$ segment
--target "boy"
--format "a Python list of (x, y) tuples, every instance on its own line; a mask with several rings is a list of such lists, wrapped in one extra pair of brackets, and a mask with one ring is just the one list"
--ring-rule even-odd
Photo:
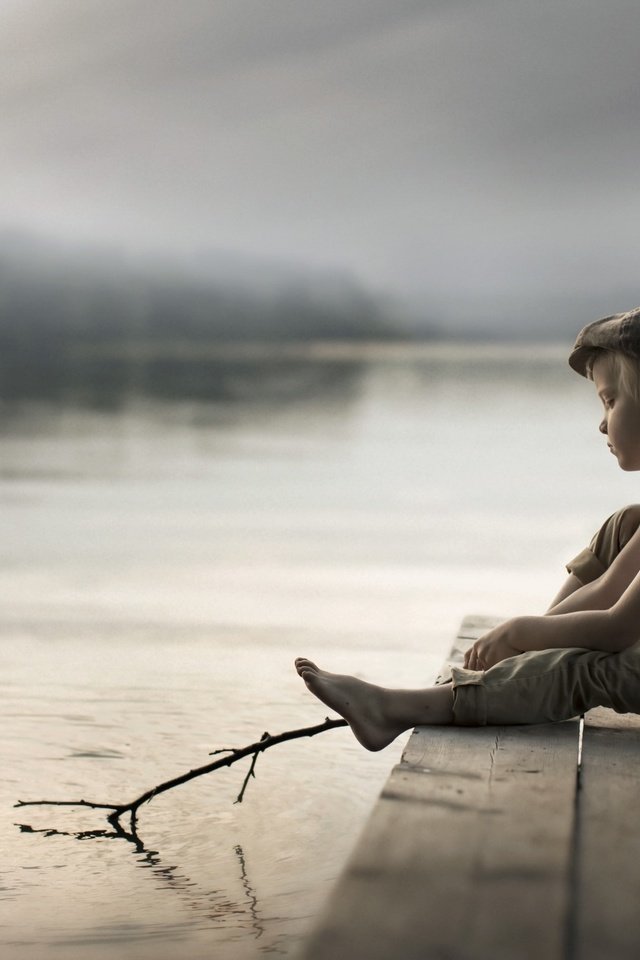
[[(533, 723), (565, 720), (600, 704), (622, 712), (640, 712), (640, 639), (640, 505), (623, 509), (607, 520), (588, 546), (567, 567), (570, 576), (544, 616), (515, 617), (482, 636), (466, 653), (463, 667), (452, 667), (452, 683), (416, 690), (399, 690), (380, 687), (352, 677), (327, 673), (305, 658), (295, 660), (296, 669), (311, 692), (346, 719), (360, 743), (370, 750), (381, 750), (404, 731), (422, 723), (468, 725)], [(605, 411), (599, 429), (623, 471), (640, 471), (640, 307), (587, 325), (579, 334), (568, 362), (574, 370), (593, 381)]]

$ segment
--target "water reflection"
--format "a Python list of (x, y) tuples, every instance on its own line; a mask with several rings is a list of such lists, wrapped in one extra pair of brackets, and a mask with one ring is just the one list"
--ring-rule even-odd
[(137, 399), (184, 400), (232, 405), (246, 402), (279, 405), (318, 399), (348, 405), (357, 396), (364, 367), (363, 361), (317, 363), (311, 359), (282, 359), (275, 355), (251, 359), (203, 358), (191, 357), (187, 359), (158, 358), (147, 361), (91, 358), (81, 361), (62, 356), (48, 359), (32, 358), (29, 363), (17, 364), (0, 363), (0, 395), (6, 403), (9, 415), (18, 402), (27, 401), (107, 411), (121, 410)]
[[(564, 350), (555, 345), (528, 347), (511, 344), (468, 345), (433, 341), (420, 343), (352, 343), (346, 342), (270, 344), (250, 343), (167, 351), (124, 354), (103, 350), (81, 354), (65, 353), (0, 359), (0, 433), (29, 436), (56, 432), (56, 418), (71, 413), (116, 417), (138, 408), (146, 419), (169, 417), (197, 429), (232, 427), (238, 423), (263, 423), (266, 417), (294, 412), (301, 419), (308, 409), (315, 420), (339, 422), (352, 415), (374, 384), (380, 400), (399, 393), (412, 394), (414, 402), (454, 391), (458, 400), (473, 400), (514, 391), (570, 390), (577, 385), (568, 378)], [(92, 425), (77, 423), (75, 430), (83, 432)]]
[(258, 907), (258, 900), (249, 878), (245, 855), (241, 845), (237, 844), (234, 849), (239, 861), (241, 872), (241, 880), (251, 918), (251, 923), (256, 939), (260, 938), (264, 932), (264, 923), (260, 915)]
[(237, 843), (233, 848), (238, 866), (239, 878), (246, 898), (244, 904), (231, 899), (226, 892), (219, 890), (206, 890), (189, 876), (176, 864), (166, 864), (158, 851), (147, 848), (138, 833), (134, 823), (128, 831), (119, 820), (110, 821), (112, 829), (98, 829), (78, 831), (67, 831), (54, 828), (35, 828), (29, 824), (22, 823), (16, 824), (22, 834), (37, 834), (47, 837), (66, 837), (81, 841), (123, 840), (132, 846), (137, 865), (159, 881), (160, 887), (174, 892), (191, 913), (202, 922), (211, 922), (223, 927), (231, 917), (235, 926), (238, 922), (257, 939), (261, 937), (265, 929), (264, 922), (260, 914), (259, 902), (249, 876), (245, 854), (241, 845)]

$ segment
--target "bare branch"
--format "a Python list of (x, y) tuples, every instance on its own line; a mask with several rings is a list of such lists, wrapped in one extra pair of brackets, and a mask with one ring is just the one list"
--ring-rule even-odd
[(87, 807), (112, 811), (107, 819), (115, 828), (119, 827), (120, 818), (125, 814), (130, 814), (132, 831), (134, 835), (138, 808), (161, 794), (196, 778), (205, 775), (223, 767), (228, 767), (247, 756), (252, 756), (251, 766), (245, 778), (240, 792), (235, 802), (241, 803), (250, 778), (255, 776), (255, 767), (258, 755), (277, 744), (295, 739), (314, 736), (324, 731), (349, 725), (344, 719), (325, 719), (324, 723), (312, 726), (284, 732), (273, 736), (265, 732), (260, 740), (242, 748), (229, 748), (213, 751), (212, 755), (223, 753), (230, 754), (159, 784), (141, 794), (129, 803), (108, 803), (83, 800), (61, 800), (18, 801), (14, 806), (18, 807), (42, 805)]
[(27, 806), (42, 805), (69, 806), (84, 806), (97, 809), (108, 809), (113, 811), (125, 809), (125, 805), (92, 802), (92, 801), (81, 800), (73, 801), (43, 800), (35, 801), (25, 801), (19, 800), (14, 804), (14, 808)]
[[(245, 778), (239, 794), (234, 803), (242, 803), (245, 792), (250, 778), (255, 776), (255, 768), (258, 756), (258, 752), (256, 751), (253, 756), (249, 770)], [(265, 732), (261, 738), (261, 742), (269, 738), (268, 732)]]

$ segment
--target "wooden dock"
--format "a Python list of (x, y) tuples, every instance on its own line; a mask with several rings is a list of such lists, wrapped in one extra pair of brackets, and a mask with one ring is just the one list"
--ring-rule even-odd
[[(557, 724), (472, 728), (417, 728), (411, 735), (399, 764), (393, 769), (348, 864), (300, 957), (305, 960), (637, 960), (640, 954), (640, 717), (598, 708), (581, 718)], [(464, 621), (451, 653), (453, 661), (498, 620), (471, 616)]]

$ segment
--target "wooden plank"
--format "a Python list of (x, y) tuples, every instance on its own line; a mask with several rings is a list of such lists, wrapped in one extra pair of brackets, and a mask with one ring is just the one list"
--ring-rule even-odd
[[(564, 956), (575, 795), (578, 723), (573, 721), (562, 724), (519, 727), (451, 728), (416, 728), (398, 765), (394, 768), (344, 874), (304, 952), (304, 960), (387, 960), (395, 955), (406, 960), (540, 960), (559, 960)], [(464, 641), (453, 645), (459, 650), (495, 623), (468, 618), (463, 625)]]
[(446, 957), (450, 958), (546, 960), (563, 957), (575, 785), (576, 732), (574, 723), (514, 728), (441, 729), (413, 733), (405, 761), (394, 769), (344, 876), (330, 902), (320, 930), (304, 955), (310, 960), (346, 957), (378, 960), (398, 956), (406, 960)]
[(640, 953), (640, 832), (638, 828), (640, 801), (640, 718), (633, 714), (620, 714), (600, 708), (589, 713), (585, 719), (578, 819), (577, 878), (576, 956), (581, 960), (636, 960)]

